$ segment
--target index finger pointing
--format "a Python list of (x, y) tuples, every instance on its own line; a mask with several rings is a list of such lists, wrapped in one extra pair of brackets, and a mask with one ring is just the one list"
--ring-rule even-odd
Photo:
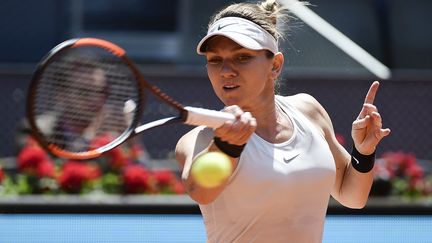
[(365, 98), (364, 103), (369, 104), (373, 104), (375, 99), (376, 94), (379, 86), (379, 82), (378, 81), (374, 81), (370, 87), (368, 93), (367, 93)]

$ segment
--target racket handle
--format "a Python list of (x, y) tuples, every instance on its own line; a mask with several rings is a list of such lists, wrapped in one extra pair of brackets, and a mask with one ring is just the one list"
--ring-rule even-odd
[(212, 110), (202, 108), (190, 107), (184, 107), (184, 109), (188, 111), (188, 114), (185, 122), (186, 124), (198, 126), (203, 125), (213, 128), (217, 128), (221, 126), (227, 121), (235, 121), (235, 118), (236, 119), (234, 115), (230, 113)]

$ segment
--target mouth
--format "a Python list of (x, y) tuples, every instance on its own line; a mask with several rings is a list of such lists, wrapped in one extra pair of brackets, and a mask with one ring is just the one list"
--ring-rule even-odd
[(240, 87), (239, 85), (235, 85), (231, 84), (233, 85), (224, 85), (223, 88), (225, 91), (234, 90)]

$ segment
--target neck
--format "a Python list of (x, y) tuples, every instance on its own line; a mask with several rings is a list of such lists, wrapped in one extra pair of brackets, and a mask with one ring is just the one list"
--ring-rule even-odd
[(256, 134), (265, 140), (272, 143), (279, 143), (288, 140), (291, 134), (292, 129), (292, 125), (289, 119), (287, 119), (282, 110), (276, 105), (274, 97), (271, 99), (267, 100), (259, 106), (260, 108), (250, 111), (257, 121), (257, 128), (255, 132)]

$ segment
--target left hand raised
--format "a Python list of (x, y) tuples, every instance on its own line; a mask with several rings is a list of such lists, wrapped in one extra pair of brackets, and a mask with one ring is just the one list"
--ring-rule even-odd
[(367, 155), (371, 154), (375, 151), (376, 147), (381, 140), (382, 139), (390, 134), (390, 128), (382, 129), (382, 120), (381, 116), (378, 112), (377, 107), (373, 103), (379, 86), (379, 82), (375, 80), (372, 84), (367, 94), (361, 111), (357, 118), (352, 125), (352, 136), (354, 143), (355, 148), (362, 154)]

